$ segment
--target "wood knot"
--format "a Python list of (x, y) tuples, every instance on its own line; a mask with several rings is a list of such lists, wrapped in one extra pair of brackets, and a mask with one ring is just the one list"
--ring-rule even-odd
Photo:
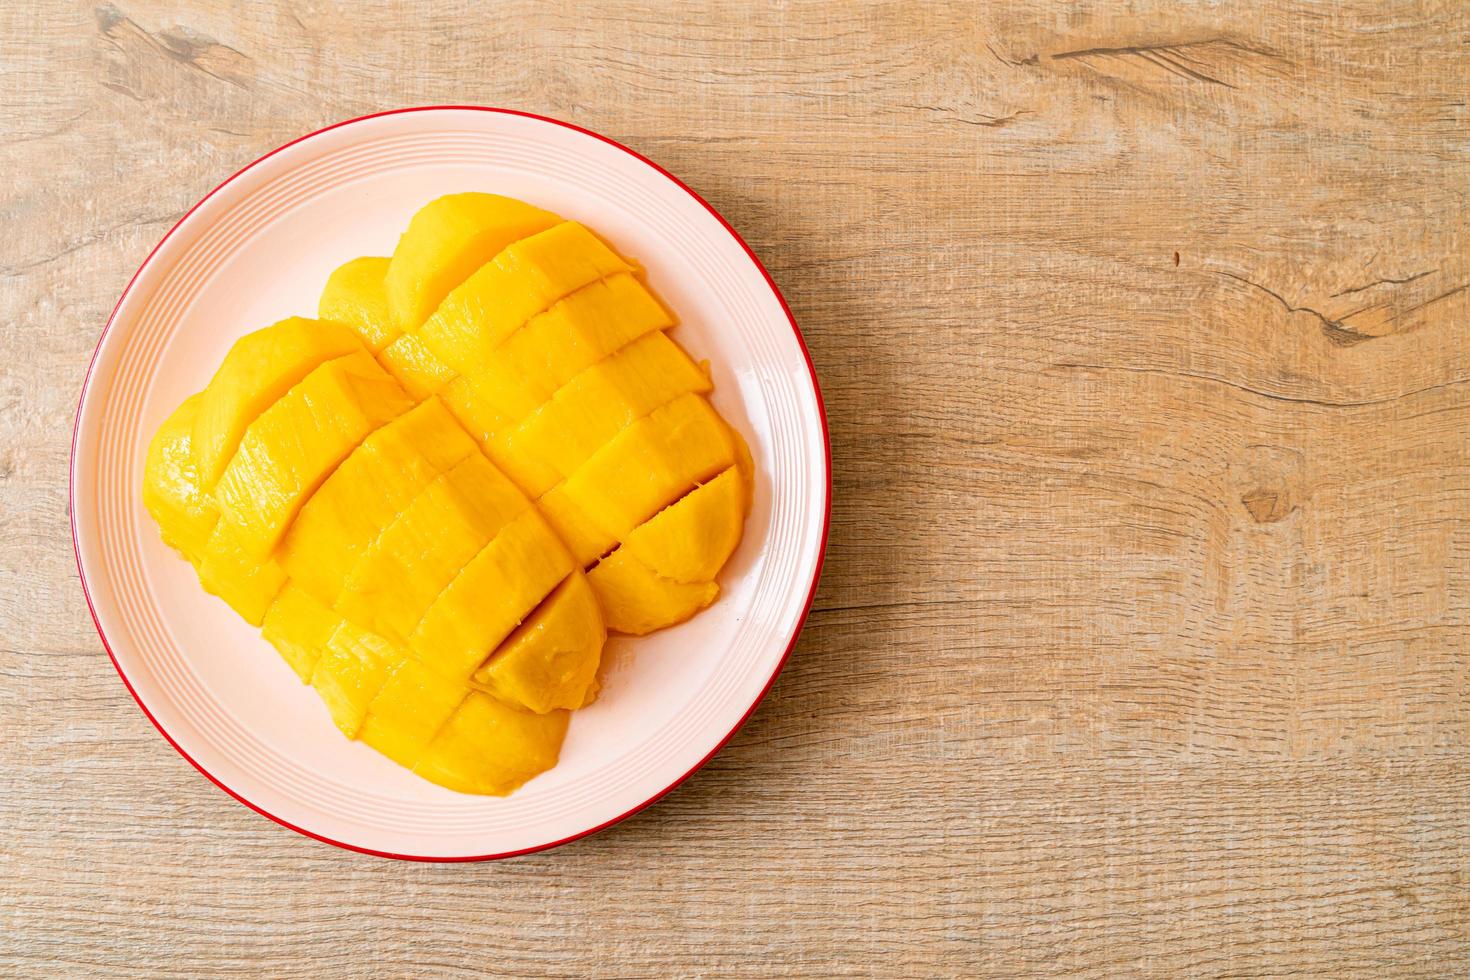
[(1297, 450), (1253, 444), (1246, 448), (1244, 455), (1234, 469), (1237, 485), (1245, 487), (1239, 499), (1250, 517), (1256, 524), (1274, 524), (1285, 519), (1298, 508), (1301, 492), (1300, 474), (1302, 458)]
[(1258, 523), (1276, 523), (1289, 515), (1294, 508), (1283, 494), (1266, 488), (1257, 488), (1242, 495), (1241, 501), (1252, 518)]

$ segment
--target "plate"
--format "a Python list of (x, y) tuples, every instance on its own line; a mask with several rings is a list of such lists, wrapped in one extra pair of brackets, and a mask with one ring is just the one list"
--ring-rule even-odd
[[(280, 824), (322, 841), (378, 855), (419, 860), (484, 860), (540, 850), (593, 833), (647, 806), (697, 770), (732, 736), (770, 687), (796, 641), (820, 572), (830, 509), (830, 464), (825, 419), (815, 374), (790, 310), (754, 254), (713, 208), (671, 174), (628, 148), (576, 126), (519, 112), (479, 107), (425, 107), (364, 116), (309, 134), (247, 165), (194, 206), (152, 251), (129, 284), (102, 333), (81, 397), (71, 453), (71, 520), (80, 576), (98, 630), (123, 682), (164, 737), (204, 775), (236, 799)], [(722, 597), (689, 622), (647, 638), (610, 640), (602, 695), (595, 704), (574, 714), (559, 765), (505, 799), (460, 795), (426, 782), (334, 730), (322, 704), (253, 628), (200, 588), (191, 568), (163, 545), (138, 495), (147, 442), (169, 409), (205, 384), (235, 338), (290, 314), (311, 314), (329, 271), (355, 255), (389, 253), (414, 210), (435, 196), (469, 189), (507, 194), (588, 224), (646, 267), (649, 281), (681, 318), (675, 335), (694, 357), (713, 362), (716, 408), (746, 435), (757, 463), (757, 485), (743, 543), (720, 577)]]

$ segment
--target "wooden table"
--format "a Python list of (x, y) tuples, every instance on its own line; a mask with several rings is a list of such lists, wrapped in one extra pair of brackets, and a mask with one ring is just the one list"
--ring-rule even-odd
[[(566, 4), (352, 6), (325, 2), (168, 4), (117, 2), (0, 6), (0, 792), (0, 974), (232, 975), (782, 976), (1191, 975), (1464, 976), (1470, 969), (1470, 265), (1470, 8), (1456, 1), (1189, 5), (1163, 1), (937, 6)], [(326, 123), (388, 107), (445, 102), (514, 106), (591, 126), (660, 161), (720, 207), (764, 259), (802, 324), (825, 389), (833, 439), (835, 502), (826, 576), (799, 649), (765, 704), (724, 753), (672, 797), (612, 830), (553, 852), (488, 866), (413, 866), (349, 854), (282, 831), (210, 787), (156, 735), (107, 664), (77, 586), (66, 517), (69, 429), (87, 360), (112, 303), (153, 243), (203, 192), (266, 149)]]

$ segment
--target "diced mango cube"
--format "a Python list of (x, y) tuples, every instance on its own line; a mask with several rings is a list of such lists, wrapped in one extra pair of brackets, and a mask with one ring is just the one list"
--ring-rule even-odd
[(597, 594), (608, 628), (621, 633), (643, 635), (684, 621), (711, 603), (720, 592), (715, 582), (681, 583), (658, 575), (629, 554), (625, 548), (620, 548), (601, 561), (587, 573), (589, 583)]
[(732, 554), (741, 537), (745, 517), (746, 497), (744, 482), (737, 468), (732, 467), (686, 495), (628, 533), (621, 548), (661, 576), (680, 582), (694, 583), (712, 580)]
[(571, 573), (497, 649), (490, 659), (474, 673), (474, 681), (486, 691), (504, 701), (538, 712), (580, 708), (592, 699), (606, 633), (597, 599), (580, 569)]
[(569, 711), (556, 711), (540, 714), (514, 708), (476, 691), (466, 698), (435, 737), (413, 770), (433, 782), (459, 792), (489, 795), (505, 795), (556, 764), (569, 719)]

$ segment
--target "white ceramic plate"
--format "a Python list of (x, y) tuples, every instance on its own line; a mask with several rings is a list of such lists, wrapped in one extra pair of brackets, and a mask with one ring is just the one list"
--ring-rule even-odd
[[(121, 298), (99, 342), (79, 406), (72, 456), (71, 515), (79, 569), (97, 627), (122, 679), (165, 738), (208, 778), (240, 801), (287, 827), (332, 844), (387, 856), (431, 860), (485, 860), (550, 847), (604, 828), (656, 800), (709, 760), (754, 709), (788, 656), (810, 604), (821, 564), (830, 507), (829, 448), (817, 383), (798, 330), (779, 292), (743, 241), (708, 204), (656, 164), (603, 137), (554, 120), (476, 107), (433, 107), (366, 116), (317, 132), (276, 150), (235, 174), (192, 209), (150, 253)], [(610, 641), (604, 690), (595, 705), (575, 713), (559, 764), (505, 800), (460, 795), (430, 784), (336, 732), (320, 702), (254, 630), (200, 588), (190, 567), (162, 545), (138, 494), (147, 442), (169, 409), (204, 385), (236, 337), (290, 314), (312, 314), (321, 285), (335, 265), (360, 254), (389, 254), (413, 210), (438, 195), (469, 189), (508, 194), (586, 223), (647, 267), (649, 280), (682, 319), (675, 335), (693, 355), (713, 361), (716, 406), (749, 440), (759, 478), (743, 544), (721, 576), (722, 597), (690, 622), (647, 638)]]

